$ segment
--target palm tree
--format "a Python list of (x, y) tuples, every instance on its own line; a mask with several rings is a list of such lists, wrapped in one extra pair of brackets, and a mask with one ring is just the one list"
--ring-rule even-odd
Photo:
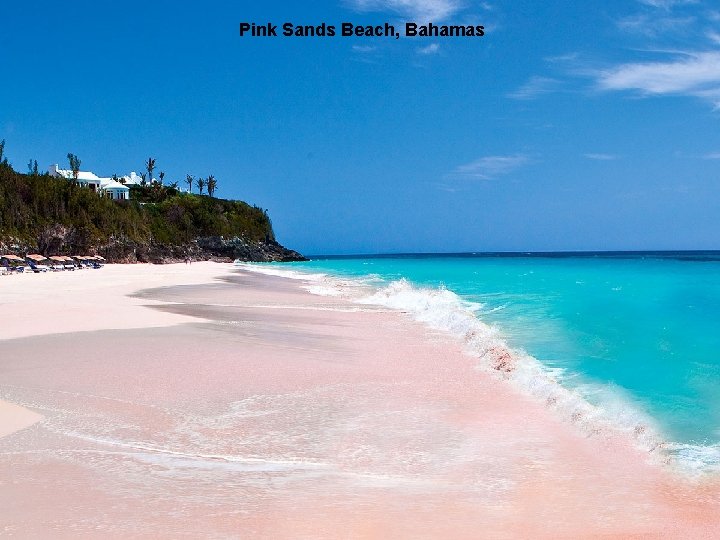
[(159, 179), (161, 184), (163, 184), (164, 177), (165, 175), (164, 171), (161, 171), (159, 174)]
[(189, 188), (189, 192), (192, 193), (192, 187), (194, 180), (193, 176), (192, 176), (188, 174), (186, 176), (186, 183), (188, 184)]
[(7, 159), (7, 157), (3, 157), (4, 155), (4, 151), (6, 142), (4, 138), (0, 143), (0, 166), (2, 166), (9, 167), (10, 165)]
[(7, 158), (7, 157), (4, 156), (4, 152), (6, 143), (5, 139), (4, 139), (0, 141), (0, 167), (4, 167), (12, 169), (12, 168)]
[(213, 174), (207, 177), (207, 190), (210, 197), (213, 197), (215, 190), (216, 190), (217, 182)]
[(141, 176), (141, 184), (143, 187), (147, 185), (147, 175), (144, 173), (142, 173)]
[(148, 173), (148, 177), (149, 181), (152, 181), (152, 174), (155, 167), (156, 160), (151, 157), (149, 157), (145, 165)]
[(72, 172), (74, 181), (73, 180), (73, 184), (77, 183), (81, 161), (77, 156), (71, 153), (67, 153), (67, 157), (69, 161), (70, 168)]
[(199, 190), (199, 193), (202, 195), (204, 187), (206, 186), (206, 181), (201, 177), (199, 178), (198, 178), (196, 183)]

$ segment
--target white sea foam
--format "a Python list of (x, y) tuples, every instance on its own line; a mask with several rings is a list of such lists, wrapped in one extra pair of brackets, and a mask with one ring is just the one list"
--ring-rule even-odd
[(236, 263), (235, 267), (245, 270), (268, 275), (288, 278), (305, 282), (301, 287), (311, 293), (319, 296), (338, 297), (352, 299), (367, 293), (367, 285), (381, 281), (376, 275), (370, 275), (363, 278), (349, 279), (344, 279), (321, 273), (304, 272), (287, 269), (282, 269), (250, 263)]
[(720, 472), (720, 444), (706, 445), (700, 445), (677, 443), (669, 443), (665, 445), (664, 451), (675, 461), (682, 465), (684, 470), (698, 474), (709, 472), (717, 473)]
[[(368, 282), (343, 280), (326, 275), (273, 269), (276, 275), (309, 280), (322, 282), (324, 287), (305, 287), (312, 292), (323, 295), (343, 296), (365, 305), (377, 305), (404, 312), (433, 329), (447, 332), (463, 342), (468, 353), (479, 360), (478, 367), (508, 381), (522, 392), (539, 400), (561, 417), (589, 436), (608, 436), (623, 432), (660, 461), (671, 464), (688, 473), (720, 472), (720, 445), (696, 445), (666, 442), (653, 420), (629, 394), (617, 386), (592, 383), (569, 385), (572, 375), (559, 368), (551, 368), (522, 350), (511, 348), (496, 327), (486, 324), (477, 317), (483, 305), (465, 301), (456, 294), (444, 287), (434, 288), (417, 287), (404, 279), (397, 280), (358, 299), (357, 290), (367, 291)], [(259, 271), (260, 267), (252, 266), (248, 270)]]
[(244, 270), (271, 276), (275, 276), (298, 280), (314, 282), (319, 282), (328, 277), (325, 273), (321, 273), (301, 272), (293, 270), (275, 268), (275, 267), (249, 263), (235, 263), (234, 267)]
[(448, 332), (463, 341), (468, 352), (479, 359), (479, 367), (509, 381), (524, 392), (542, 401), (564, 418), (582, 429), (585, 433), (595, 436), (621, 430), (629, 433), (646, 448), (653, 450), (658, 447), (660, 439), (647, 416), (618, 390), (598, 385), (586, 385), (571, 390), (561, 383), (565, 377), (564, 370), (549, 368), (533, 357), (520, 350), (510, 348), (503, 339), (498, 329), (479, 320), (469, 305), (453, 292), (443, 288), (433, 289), (416, 287), (405, 280), (398, 280), (360, 302), (381, 305), (404, 311), (434, 329)]

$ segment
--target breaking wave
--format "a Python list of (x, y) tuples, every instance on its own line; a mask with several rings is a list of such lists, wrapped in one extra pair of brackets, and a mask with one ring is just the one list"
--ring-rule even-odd
[(720, 471), (720, 445), (699, 445), (670, 442), (664, 439), (654, 421), (629, 394), (620, 388), (609, 384), (586, 383), (571, 385), (569, 380), (577, 375), (560, 368), (551, 368), (522, 350), (510, 347), (497, 327), (485, 323), (477, 316), (484, 306), (464, 300), (446, 287), (431, 288), (417, 286), (402, 278), (377, 288), (378, 276), (354, 280), (337, 278), (324, 274), (312, 274), (288, 270), (247, 265), (248, 270), (306, 281), (305, 289), (315, 294), (346, 298), (360, 304), (381, 306), (406, 313), (431, 328), (448, 333), (463, 343), (467, 353), (478, 360), (477, 368), (507, 381), (524, 394), (530, 396), (544, 404), (563, 420), (575, 426), (588, 436), (601, 437), (624, 433), (658, 461), (677, 467), (688, 475)]

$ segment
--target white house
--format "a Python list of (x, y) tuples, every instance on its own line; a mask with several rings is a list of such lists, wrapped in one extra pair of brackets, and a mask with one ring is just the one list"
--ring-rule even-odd
[[(142, 185), (142, 178), (139, 174), (138, 176), (134, 170), (130, 174), (122, 177), (121, 178), (126, 185)], [(152, 182), (157, 182), (157, 179), (152, 178)]]
[[(140, 185), (143, 179), (133, 171), (128, 175), (120, 177), (116, 180), (114, 178), (100, 177), (89, 171), (78, 171), (77, 181), (79, 185), (86, 187), (97, 193), (115, 200), (128, 200), (130, 197), (129, 185)], [(49, 167), (48, 171), (51, 176), (71, 180), (74, 178), (72, 170), (60, 169), (57, 163)]]
[(110, 182), (101, 186), (101, 190), (104, 192), (104, 196), (114, 200), (125, 200), (129, 199), (129, 194), (130, 190), (129, 187), (117, 181), (111, 180)]

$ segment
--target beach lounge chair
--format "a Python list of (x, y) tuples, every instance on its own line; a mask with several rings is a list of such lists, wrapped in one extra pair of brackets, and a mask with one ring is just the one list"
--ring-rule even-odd
[(83, 263), (83, 257), (81, 256), (76, 255), (74, 256), (70, 256), (69, 258), (72, 262), (74, 265), (76, 269), (82, 269), (86, 267)]
[(51, 262), (51, 268), (55, 271), (60, 271), (65, 270), (65, 262), (63, 258), (59, 256), (52, 256), (48, 258)]
[(60, 256), (61, 259), (62, 257), (64, 269), (70, 271), (74, 271), (76, 268), (74, 262), (70, 257), (66, 256)]
[(24, 257), (31, 270), (36, 273), (45, 272), (49, 271), (50, 269), (47, 258), (39, 254), (31, 254)]
[(24, 259), (14, 255), (4, 255), (0, 257), (0, 263), (6, 268), (9, 273), (23, 273), (25, 269)]

